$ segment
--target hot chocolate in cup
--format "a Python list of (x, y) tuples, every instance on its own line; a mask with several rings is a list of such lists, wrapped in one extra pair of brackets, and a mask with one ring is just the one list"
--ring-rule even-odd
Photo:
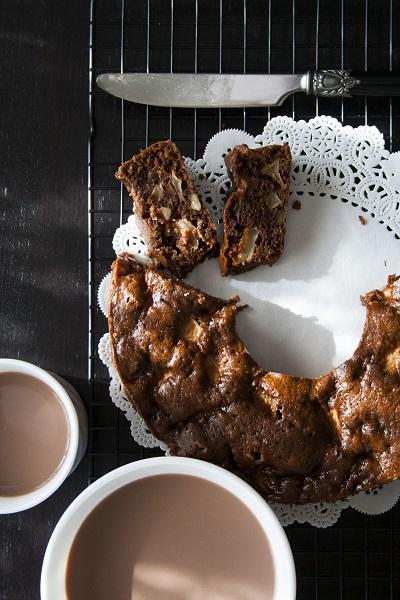
[(37, 505), (48, 497), (60, 486), (81, 460), (87, 444), (87, 417), (82, 401), (72, 386), (63, 379), (27, 362), (10, 359), (0, 359), (0, 513), (9, 513), (21, 511)]
[(295, 569), (290, 547), (278, 519), (263, 498), (246, 483), (228, 471), (204, 461), (180, 457), (161, 457), (141, 460), (128, 464), (108, 473), (83, 491), (68, 508), (54, 530), (45, 554), (41, 580), (41, 600), (79, 600), (93, 598), (97, 600), (205, 600), (294, 600), (296, 593)]

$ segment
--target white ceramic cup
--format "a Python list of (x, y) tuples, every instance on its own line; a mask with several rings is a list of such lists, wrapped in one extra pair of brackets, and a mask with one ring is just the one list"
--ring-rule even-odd
[(0, 362), (0, 373), (5, 372), (21, 373), (32, 376), (48, 385), (57, 396), (64, 408), (68, 420), (70, 436), (67, 451), (64, 459), (58, 470), (54, 474), (46, 483), (29, 493), (16, 496), (0, 496), (0, 515), (22, 511), (41, 503), (57, 490), (79, 463), (83, 456), (87, 445), (88, 432), (87, 415), (82, 401), (73, 387), (67, 382), (57, 375), (52, 374), (28, 362), (13, 359), (3, 358)]
[(178, 474), (198, 477), (219, 485), (241, 500), (258, 520), (268, 539), (272, 556), (275, 579), (274, 600), (295, 600), (296, 590), (295, 568), (292, 553), (284, 531), (273, 511), (259, 494), (244, 481), (224, 469), (201, 460), (179, 457), (161, 457), (142, 460), (125, 465), (110, 472), (98, 480), (80, 494), (72, 503), (61, 518), (53, 532), (44, 557), (41, 579), (41, 600), (67, 600), (65, 581), (69, 552), (74, 539), (81, 525), (92, 510), (105, 498), (120, 488), (136, 480), (163, 474)]

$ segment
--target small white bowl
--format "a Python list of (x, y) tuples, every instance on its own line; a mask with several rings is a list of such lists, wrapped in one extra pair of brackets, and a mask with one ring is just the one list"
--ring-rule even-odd
[(57, 490), (79, 463), (83, 456), (87, 445), (88, 429), (86, 412), (82, 401), (73, 387), (67, 382), (57, 375), (52, 374), (28, 362), (13, 359), (3, 358), (0, 362), (0, 373), (5, 372), (21, 373), (32, 376), (48, 385), (55, 393), (65, 409), (69, 425), (70, 438), (65, 458), (59, 468), (46, 483), (29, 493), (16, 496), (0, 496), (0, 514), (14, 513), (28, 509), (42, 502)]
[(268, 539), (273, 561), (275, 580), (273, 600), (295, 600), (296, 592), (296, 580), (293, 556), (287, 539), (283, 529), (274, 513), (262, 497), (244, 481), (224, 469), (201, 460), (179, 457), (161, 457), (142, 460), (125, 465), (110, 472), (98, 480), (80, 494), (72, 503), (61, 518), (53, 532), (44, 557), (41, 579), (41, 600), (67, 600), (65, 584), (68, 557), (72, 543), (81, 525), (92, 510), (105, 498), (118, 489), (136, 480), (162, 474), (174, 474), (195, 476), (219, 485), (240, 499), (258, 520)]

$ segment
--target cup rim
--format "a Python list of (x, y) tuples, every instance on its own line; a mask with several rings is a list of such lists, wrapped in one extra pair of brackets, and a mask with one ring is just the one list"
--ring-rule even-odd
[(16, 496), (0, 496), (0, 514), (9, 514), (22, 511), (33, 507), (42, 502), (55, 492), (65, 480), (71, 471), (77, 454), (79, 442), (79, 428), (78, 417), (73, 402), (65, 389), (62, 385), (53, 375), (41, 368), (29, 362), (16, 359), (4, 358), (0, 358), (0, 373), (9, 372), (31, 375), (49, 386), (57, 396), (65, 410), (69, 426), (69, 442), (66, 454), (61, 464), (57, 470), (48, 481), (39, 487), (28, 493)]
[(144, 459), (122, 466), (106, 474), (83, 491), (70, 505), (61, 517), (52, 534), (45, 553), (41, 576), (41, 600), (51, 600), (56, 597), (62, 600), (66, 600), (65, 580), (68, 557), (72, 543), (79, 528), (91, 511), (105, 498), (125, 485), (143, 478), (165, 474), (177, 474), (195, 476), (219, 485), (240, 499), (253, 514), (258, 521), (268, 539), (273, 562), (275, 580), (273, 600), (296, 600), (296, 582), (295, 567), (292, 552), (284, 530), (277, 517), (265, 500), (249, 485), (237, 476), (222, 468), (207, 462), (191, 458), (166, 456)]

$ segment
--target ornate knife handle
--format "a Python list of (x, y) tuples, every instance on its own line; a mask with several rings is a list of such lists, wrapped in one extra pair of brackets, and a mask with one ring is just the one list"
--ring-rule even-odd
[(318, 96), (333, 97), (349, 97), (357, 95), (390, 96), (395, 96), (400, 95), (400, 78), (398, 74), (393, 72), (351, 71), (340, 69), (330, 69), (328, 70), (317, 70), (309, 74), (309, 87), (308, 92)]

